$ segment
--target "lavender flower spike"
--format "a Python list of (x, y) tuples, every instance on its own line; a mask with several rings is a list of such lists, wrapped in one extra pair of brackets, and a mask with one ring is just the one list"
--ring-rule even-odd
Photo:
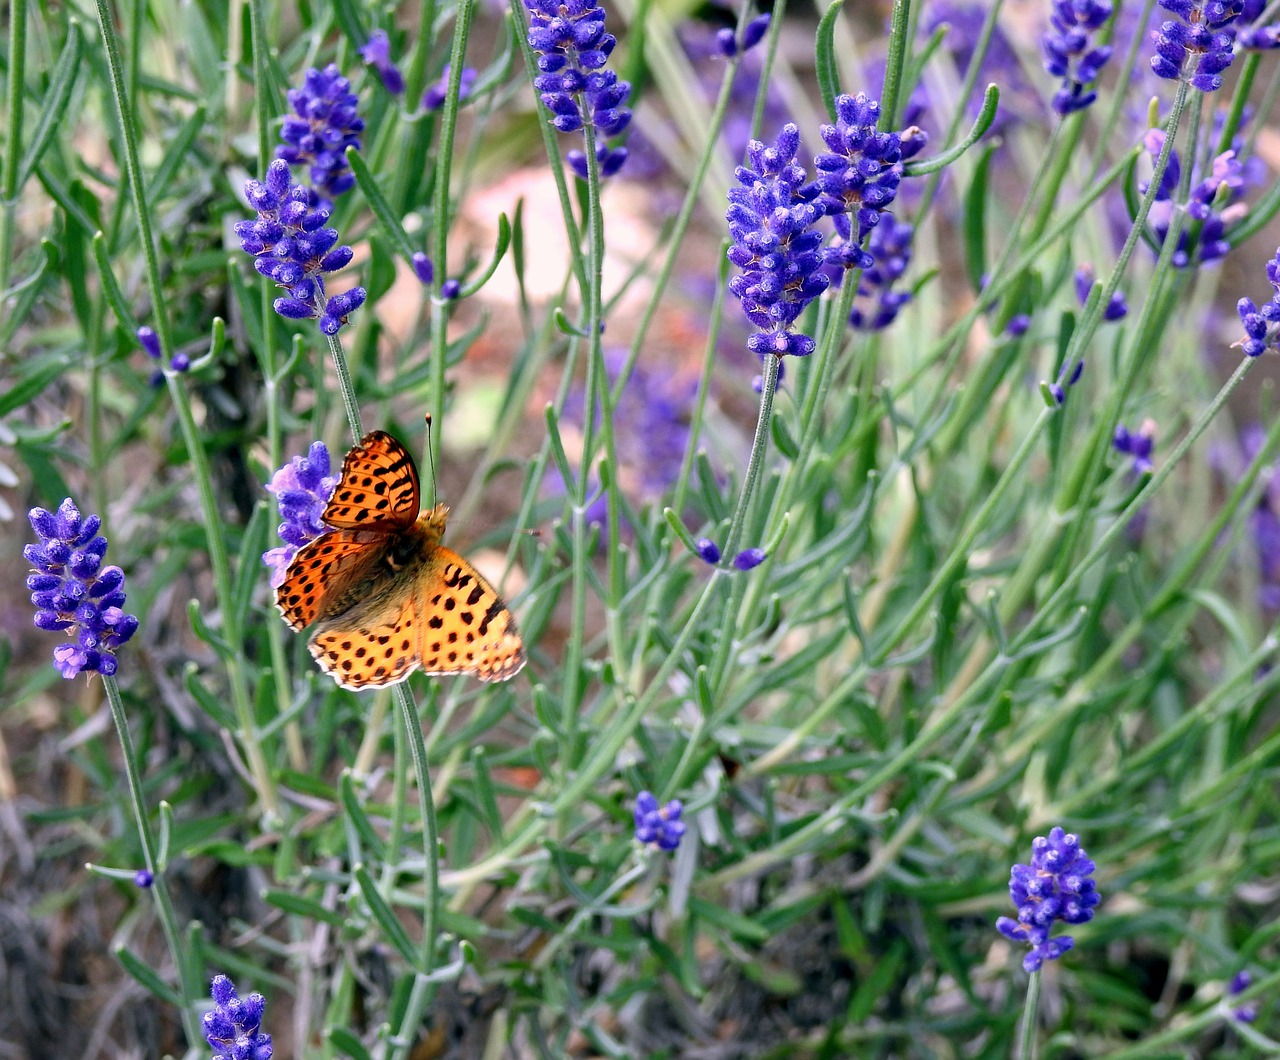
[(1166, 21), (1151, 35), (1157, 54), (1151, 58), (1151, 67), (1157, 76), (1171, 80), (1185, 80), (1194, 88), (1204, 92), (1215, 91), (1224, 84), (1220, 74), (1230, 66), (1233, 60), (1234, 33), (1229, 30), (1243, 9), (1243, 0), (1159, 0), (1159, 6), (1179, 17), (1183, 21)]
[(255, 257), (254, 268), (288, 291), (288, 296), (275, 299), (274, 311), (289, 319), (319, 319), (320, 330), (327, 335), (335, 334), (365, 299), (365, 290), (359, 286), (332, 298), (326, 295), (323, 275), (343, 268), (354, 256), (350, 246), (337, 246), (338, 232), (325, 226), (330, 213), (312, 188), (292, 183), (288, 162), (278, 159), (270, 164), (266, 181), (248, 180), (245, 186), (246, 199), (257, 212), (257, 219), (238, 222), (233, 226), (244, 250)]
[[(615, 72), (603, 69), (616, 44), (616, 38), (605, 31), (605, 10), (590, 0), (524, 0), (530, 21), (528, 44), (538, 54), (537, 63), (539, 74), (533, 81), (542, 102), (552, 115), (552, 123), (560, 132), (574, 132), (592, 124), (602, 137), (612, 137), (621, 133), (630, 123), (631, 112), (625, 105), (631, 90), (630, 84), (618, 80)], [(625, 158), (620, 161), (602, 163), (601, 172), (616, 172)]]
[(66, 680), (84, 672), (98, 672), (107, 677), (117, 673), (116, 651), (132, 637), (138, 627), (138, 619), (122, 610), (126, 600), (123, 571), (117, 566), (101, 566), (109, 542), (98, 533), (102, 521), (96, 514), (83, 518), (73, 501), (67, 497), (54, 513), (38, 507), (30, 510), (29, 521), (39, 540), (24, 547), (23, 554), (34, 569), (26, 581), (36, 610), (35, 625), (42, 630), (65, 633), (72, 642), (54, 648), (54, 665)]
[(372, 33), (368, 42), (360, 48), (359, 52), (365, 63), (374, 67), (388, 93), (397, 97), (404, 92), (405, 85), (402, 73), (390, 59), (390, 41), (386, 31), (377, 28)]
[(202, 1017), (203, 1029), (208, 1043), (214, 1051), (211, 1060), (271, 1060), (273, 1050), (271, 1036), (261, 1032), (260, 1027), (266, 1000), (260, 993), (253, 993), (241, 1000), (238, 996), (233, 983), (226, 975), (214, 976), (211, 986), (211, 994), (215, 1002), (215, 1008)]
[(818, 202), (820, 186), (807, 182), (805, 169), (794, 161), (799, 147), (799, 128), (791, 122), (784, 126), (772, 148), (753, 140), (748, 146), (749, 166), (741, 166), (734, 172), (740, 186), (728, 190), (730, 205), (725, 217), (734, 242), (727, 257), (743, 271), (729, 281), (730, 291), (738, 297), (749, 320), (760, 330), (748, 340), (748, 348), (759, 355), (808, 355), (816, 348), (812, 337), (792, 331), (793, 324), (806, 307), (826, 289), (830, 281), (822, 272), (822, 233), (814, 226), (824, 212)]
[(322, 522), (321, 516), (341, 476), (331, 473), (331, 461), (329, 451), (323, 442), (317, 441), (311, 445), (307, 457), (296, 456), (277, 471), (265, 488), (276, 496), (282, 522), (278, 525), (278, 534), (284, 545), (265, 552), (262, 557), (264, 564), (271, 568), (271, 585), (274, 589), (283, 583), (288, 567), (301, 546), (332, 529)]
[(1092, 45), (1093, 34), (1104, 26), (1113, 14), (1113, 5), (1107, 0), (1053, 0), (1050, 21), (1051, 28), (1045, 33), (1042, 42), (1047, 72), (1064, 80), (1052, 101), (1053, 109), (1062, 116), (1087, 108), (1097, 99), (1097, 93), (1091, 87), (1097, 80), (1112, 51), (1111, 45)]
[(327, 208), (331, 207), (331, 200), (354, 186), (355, 181), (347, 163), (345, 152), (349, 145), (359, 149), (361, 145), (359, 134), (364, 131), (364, 123), (357, 113), (358, 98), (350, 91), (350, 82), (331, 64), (322, 71), (312, 68), (305, 73), (303, 88), (289, 90), (287, 96), (295, 114), (285, 118), (281, 133), (284, 144), (277, 149), (277, 157), (293, 165), (308, 165), (311, 183)]
[[(903, 134), (878, 132), (877, 125), (880, 115), (880, 103), (861, 93), (856, 96), (842, 95), (836, 99), (837, 125), (821, 125), (821, 135), (829, 151), (816, 156), (814, 161), (822, 193), (821, 207), (832, 220), (843, 243), (826, 249), (825, 257), (828, 264), (845, 268), (869, 268), (875, 259), (864, 249), (865, 240), (895, 198), (902, 175), (902, 162), (905, 157)], [(910, 154), (924, 146), (924, 134), (909, 129)]]
[(679, 820), (684, 806), (679, 800), (671, 800), (664, 806), (660, 806), (655, 796), (648, 791), (642, 791), (637, 795), (634, 809), (635, 837), (639, 842), (665, 851), (675, 851), (687, 827)]
[(1269, 349), (1280, 349), (1280, 279), (1280, 247), (1274, 257), (1266, 265), (1268, 279), (1274, 290), (1272, 298), (1260, 308), (1251, 299), (1244, 297), (1239, 300), (1237, 308), (1245, 333), (1244, 337), (1235, 344), (1242, 347), (1245, 354), (1250, 357), (1256, 357)]
[(1075, 940), (1064, 934), (1051, 939), (1050, 932), (1055, 921), (1079, 925), (1092, 919), (1094, 907), (1101, 901), (1092, 875), (1096, 867), (1080, 846), (1078, 837), (1055, 826), (1047, 837), (1038, 837), (1033, 841), (1031, 865), (1015, 864), (1010, 871), (1010, 895), (1017, 909), (1017, 920), (1001, 916), (995, 926), (1004, 936), (1016, 942), (1024, 942), (1033, 947), (1023, 960), (1023, 967), (1029, 973), (1037, 972), (1045, 961), (1056, 959), (1073, 947)]

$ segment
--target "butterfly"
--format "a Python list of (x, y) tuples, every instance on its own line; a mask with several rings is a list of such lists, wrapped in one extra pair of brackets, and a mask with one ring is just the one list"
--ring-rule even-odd
[(467, 560), (440, 544), (449, 511), (443, 503), (420, 513), (420, 481), (414, 460), (400, 442), (384, 431), (367, 433), (344, 459), (340, 479), (320, 518), (332, 529), (304, 545), (293, 558), (274, 599), (287, 624), (296, 631), (316, 623), (307, 646), (321, 668), (345, 688), (354, 690), (398, 684), (419, 668), (429, 675), (472, 674), (485, 681), (506, 681), (525, 665), (523, 644), (511, 612), (491, 585)]

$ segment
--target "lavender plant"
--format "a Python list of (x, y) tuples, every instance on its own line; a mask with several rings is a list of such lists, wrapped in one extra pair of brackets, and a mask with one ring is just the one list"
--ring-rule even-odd
[[(1264, 378), (1280, 326), (1280, 255), (1269, 235), (1280, 189), (1267, 164), (1280, 23), (1265, 3), (910, 0), (809, 11), (742, 4), (694, 13), (649, 4), (247, 5), (234, 20), (98, 0), (89, 8), (9, 4), (0, 188), (0, 513), (28, 511), (36, 538), (5, 537), (8, 639), (0, 652), (0, 885), (4, 886), (0, 1053), (405, 1059), (445, 1047), (467, 1056), (1028, 1056), (1043, 1045), (1113, 1058), (1273, 1049), (1277, 1035), (1274, 877), (1280, 428)], [(460, 552), (510, 608), (528, 663), (507, 683), (428, 675), (355, 693), (329, 679), (272, 604), (298, 548), (330, 531), (349, 549), (314, 576), (357, 617), (418, 569), (454, 578)], [(321, 516), (366, 425), (398, 438), (421, 471), (353, 461), (347, 491), (397, 504), (392, 524), (337, 530)], [(401, 640), (421, 652), (453, 594), (403, 593)], [(450, 506), (448, 526), (373, 551), (411, 507)], [(1011, 851), (1036, 834), (1030, 863), (1009, 869)]]

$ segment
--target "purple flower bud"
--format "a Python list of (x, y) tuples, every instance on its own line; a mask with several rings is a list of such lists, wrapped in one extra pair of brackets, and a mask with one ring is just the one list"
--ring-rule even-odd
[(161, 346), (157, 335), (150, 327), (142, 326), (136, 330), (136, 337), (143, 350), (151, 357), (157, 359), (161, 356)]
[(154, 876), (152, 872), (146, 869), (138, 869), (134, 876), (134, 884), (141, 889), (148, 889), (154, 884)]
[(411, 266), (417, 278), (424, 286), (428, 286), (433, 282), (434, 272), (432, 261), (425, 253), (416, 252), (412, 255)]
[(748, 571), (764, 562), (768, 554), (762, 549), (755, 547), (740, 551), (733, 559), (733, 566), (740, 571)]
[(705, 562), (709, 564), (714, 565), (718, 563), (721, 557), (721, 552), (717, 544), (710, 539), (704, 537), (697, 540), (695, 544), (695, 550), (697, 555)]

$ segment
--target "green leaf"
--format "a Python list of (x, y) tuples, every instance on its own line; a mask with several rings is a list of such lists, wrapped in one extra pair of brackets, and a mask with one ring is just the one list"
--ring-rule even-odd
[(689, 911), (705, 919), (709, 924), (719, 927), (739, 940), (754, 944), (763, 943), (771, 937), (771, 933), (760, 924), (746, 917), (731, 911), (725, 906), (707, 901), (692, 895), (689, 900)]
[(328, 1027), (325, 1032), (326, 1039), (335, 1047), (354, 1060), (373, 1060), (371, 1055), (356, 1035), (342, 1027)]
[(385, 844), (374, 828), (356, 792), (352, 775), (350, 770), (344, 770), (339, 781), (339, 795), (347, 820), (356, 832), (365, 849), (380, 862), (384, 860), (386, 853)]
[(59, 354), (16, 361), (16, 366), (27, 373), (9, 389), (0, 393), (0, 417), (28, 404), (44, 391), (52, 382), (60, 377), (70, 366), (67, 358)]
[(407, 964), (421, 973), (421, 956), (410, 939), (403, 925), (378, 890), (375, 882), (364, 865), (357, 865), (352, 872), (370, 912), (381, 928), (386, 939), (400, 954)]
[(67, 34), (61, 54), (50, 76), (49, 84), (31, 140), (18, 168), (15, 190), (20, 192), (32, 174), (44, 153), (67, 118), (67, 104), (81, 70), (82, 33), (78, 19), (72, 17), (68, 22)]
[(102, 231), (96, 231), (92, 238), (93, 255), (99, 271), (103, 293), (116, 316), (118, 324), (125, 330), (132, 330), (135, 320), (132, 310), (125, 299), (114, 274), (109, 256), (106, 237)]
[(987, 145), (977, 162), (972, 179), (966, 194), (962, 223), (964, 254), (969, 281), (974, 291), (980, 291), (986, 271), (986, 212), (988, 196), (990, 164), (996, 145)]
[(836, 23), (842, 7), (843, 0), (834, 0), (824, 14), (817, 29), (815, 50), (816, 72), (823, 103), (832, 124), (838, 120), (834, 101), (839, 94), (839, 73), (834, 54), (834, 36)]
[(180, 1010), (184, 1004), (179, 993), (164, 982), (150, 964), (142, 960), (126, 947), (116, 947), (115, 955), (128, 974), (154, 996), (166, 1004)]
[[(398, 251), (407, 261), (411, 261), (415, 249), (406, 232), (401, 221), (380, 188), (361, 153), (353, 147), (348, 149), (346, 155), (357, 184), (384, 231)], [(442, 270), (445, 263), (435, 263)]]
[(461, 291), (459, 297), (467, 297), (479, 291), (493, 275), (512, 241), (512, 234), (511, 225), (505, 214), (500, 213), (498, 220), (498, 230), (494, 253), (484, 272), (467, 284)]
[(267, 889), (263, 895), (264, 900), (283, 911), (303, 917), (313, 921), (325, 923), (341, 928), (345, 926), (346, 920), (344, 914), (336, 910), (327, 908), (317, 901), (289, 892), (277, 889)]

